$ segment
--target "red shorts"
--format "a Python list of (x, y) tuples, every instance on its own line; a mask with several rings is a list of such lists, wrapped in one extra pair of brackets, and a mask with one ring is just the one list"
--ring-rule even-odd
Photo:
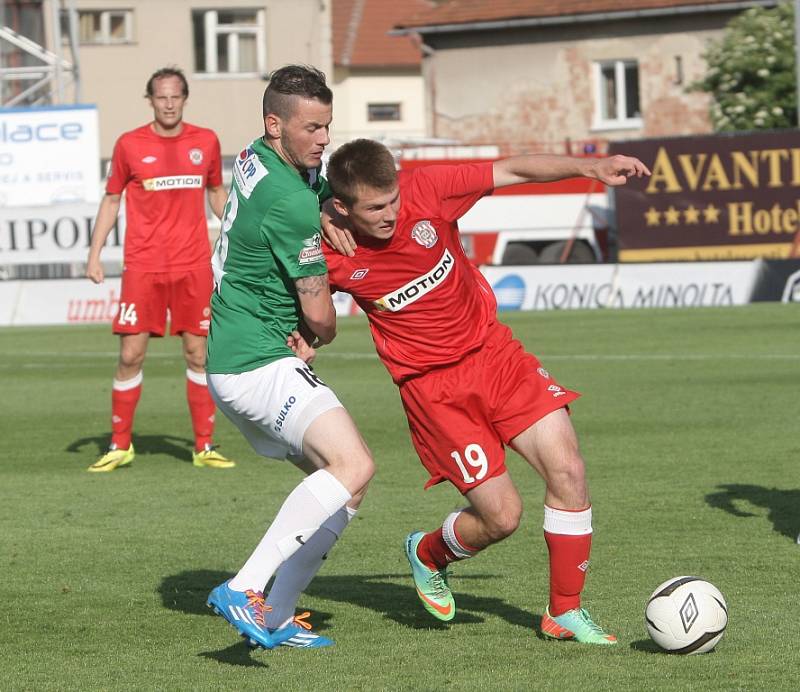
[(210, 300), (214, 284), (210, 265), (183, 272), (144, 272), (125, 270), (122, 277), (121, 294), (118, 311), (113, 323), (113, 333), (118, 334), (135, 334), (147, 332), (155, 336), (165, 335), (168, 310), (170, 323), (170, 335), (186, 332), (207, 337), (210, 318)]
[(448, 479), (463, 494), (489, 479), (505, 472), (505, 445), (533, 424), (551, 412), (564, 407), (581, 395), (562, 387), (542, 368), (538, 359), (525, 351), (521, 343), (513, 338), (510, 329), (500, 324), (492, 328), (483, 347), (454, 365), (434, 370), (400, 384), (400, 393), (410, 428), (413, 445), (431, 477), (425, 488)]

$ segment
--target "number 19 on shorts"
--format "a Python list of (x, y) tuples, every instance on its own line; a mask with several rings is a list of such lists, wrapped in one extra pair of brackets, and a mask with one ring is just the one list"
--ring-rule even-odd
[(488, 460), (481, 446), (475, 443), (471, 443), (465, 448), (462, 456), (460, 452), (456, 450), (452, 451), (450, 455), (458, 466), (463, 476), (464, 483), (470, 484), (482, 479), (486, 476), (488, 469)]

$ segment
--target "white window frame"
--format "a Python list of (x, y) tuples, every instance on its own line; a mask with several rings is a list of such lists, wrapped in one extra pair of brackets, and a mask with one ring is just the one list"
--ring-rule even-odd
[[(203, 21), (205, 72), (195, 72), (195, 77), (204, 78), (248, 78), (259, 77), (266, 73), (267, 58), (266, 53), (266, 33), (265, 10), (254, 8), (256, 19), (256, 24), (219, 24), (219, 11), (231, 11), (226, 9), (211, 9), (202, 11)], [(239, 72), (239, 39), (241, 35), (255, 35), (256, 47), (256, 72)], [(228, 70), (224, 72), (219, 72), (217, 57), (217, 39), (219, 35), (227, 35)], [(249, 10), (252, 8), (229, 8), (233, 10)]]
[[(99, 38), (86, 41), (87, 40), (81, 40), (80, 33), (78, 29), (78, 37), (79, 45), (122, 45), (134, 43), (133, 30), (133, 9), (78, 9), (78, 24), (80, 24), (80, 15), (99, 15), (100, 19), (100, 34)], [(114, 16), (122, 16), (124, 23), (124, 37), (120, 39), (111, 36), (111, 18)], [(68, 33), (62, 33), (62, 42), (67, 43), (69, 39)]]
[[(593, 62), (594, 104), (595, 104), (593, 130), (627, 129), (641, 128), (644, 120), (640, 117), (628, 118), (625, 115), (627, 108), (627, 99), (625, 73), (626, 66), (636, 65), (638, 70), (638, 61), (634, 59), (620, 59), (616, 60), (602, 60)], [(614, 66), (616, 108), (617, 118), (603, 118), (604, 89), (603, 68)], [(640, 106), (641, 110), (641, 89), (640, 91)]]

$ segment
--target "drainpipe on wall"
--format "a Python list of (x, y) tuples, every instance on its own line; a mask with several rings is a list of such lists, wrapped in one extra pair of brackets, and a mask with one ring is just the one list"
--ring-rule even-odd
[(427, 70), (427, 80), (423, 75), (423, 80), (427, 83), (428, 87), (427, 91), (429, 120), (429, 125), (430, 137), (438, 137), (437, 118), (436, 85), (435, 66), (432, 58), (436, 52), (432, 47), (425, 43), (420, 33), (416, 32), (410, 34), (411, 39), (421, 52), (423, 56), (423, 65), (428, 64), (423, 67), (423, 72)]

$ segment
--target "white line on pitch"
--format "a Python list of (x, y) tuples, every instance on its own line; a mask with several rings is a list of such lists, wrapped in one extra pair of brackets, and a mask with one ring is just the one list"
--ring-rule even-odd
[[(800, 360), (800, 354), (781, 354), (721, 353), (719, 354), (560, 354), (537, 354), (543, 362), (560, 360), (565, 361), (692, 361), (735, 360), (739, 359), (763, 361)], [(114, 358), (118, 356), (118, 352), (93, 352), (71, 353), (45, 352), (26, 352), (25, 357), (54, 358), (61, 361), (103, 357)], [(377, 361), (377, 355), (370, 353), (340, 352), (321, 352), (318, 357), (320, 362), (329, 359), (356, 360), (370, 360)], [(7, 363), (0, 363), (0, 371), (19, 368), (57, 368), (62, 366), (59, 362), (43, 363), (28, 362), (24, 363)], [(147, 359), (171, 359), (182, 362), (181, 354), (147, 354)], [(96, 363), (81, 364), (81, 367), (96, 367)]]

